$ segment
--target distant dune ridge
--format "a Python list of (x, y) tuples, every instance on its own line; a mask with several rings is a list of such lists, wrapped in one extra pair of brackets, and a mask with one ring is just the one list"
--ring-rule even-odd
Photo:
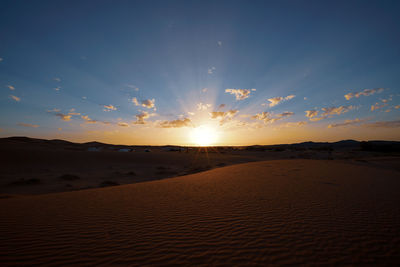
[(400, 187), (399, 172), (328, 160), (307, 160), (298, 159), (255, 162), (225, 167), (191, 175), (151, 182), (80, 191), (11, 198), (0, 200), (0, 261), (3, 266), (17, 264), (64, 265), (162, 265), (175, 264), (242, 265), (288, 264), (341, 264), (358, 265), (362, 264), (395, 265), (400, 263)]

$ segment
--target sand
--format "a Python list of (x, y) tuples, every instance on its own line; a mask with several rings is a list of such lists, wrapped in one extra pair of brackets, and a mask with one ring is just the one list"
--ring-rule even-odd
[(216, 169), (191, 175), (156, 181), (80, 191), (0, 199), (0, 262), (4, 265), (113, 265), (194, 265), (201, 264), (214, 265), (319, 264), (385, 264), (392, 265), (400, 263), (400, 185), (399, 172), (333, 161), (311, 160), (277, 160), (240, 164)]

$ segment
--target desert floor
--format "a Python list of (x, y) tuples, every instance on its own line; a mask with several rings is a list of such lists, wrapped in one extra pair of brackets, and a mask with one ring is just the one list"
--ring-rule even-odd
[[(49, 194), (17, 196), (6, 196), (0, 200), (0, 261), (3, 266), (16, 264), (27, 265), (36, 264), (57, 266), (67, 264), (109, 265), (113, 264), (134, 265), (201, 264), (222, 265), (309, 264), (347, 264), (354, 265), (365, 264), (394, 265), (400, 263), (400, 176), (395, 164), (397, 159), (382, 159), (373, 161), (363, 160), (347, 162), (336, 160), (313, 160), (301, 159), (260, 161), (233, 165), (168, 179), (133, 184)], [(173, 164), (163, 162), (159, 171), (175, 170)], [(39, 185), (19, 185), (20, 189)], [(92, 164), (90, 160), (82, 163), (82, 167)], [(128, 171), (142, 172), (136, 167)], [(115, 165), (107, 164), (105, 169)], [(54, 159), (55, 166), (59, 160)]]

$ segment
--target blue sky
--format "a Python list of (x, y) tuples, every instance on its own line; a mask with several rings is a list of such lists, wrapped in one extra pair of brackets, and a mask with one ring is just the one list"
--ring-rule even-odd
[[(309, 140), (364, 139), (399, 139), (400, 49), (400, 3), (396, 1), (1, 1), (0, 6), (0, 109), (0, 136), (24, 135), (47, 138), (61, 138), (76, 141), (96, 140), (113, 142), (162, 144), (166, 143), (189, 144), (184, 132), (204, 124), (212, 124), (221, 134), (220, 144), (284, 143)], [(318, 115), (307, 117), (305, 111), (318, 111)], [(352, 92), (357, 95), (346, 100), (345, 95)], [(229, 93), (226, 89), (240, 90)]]

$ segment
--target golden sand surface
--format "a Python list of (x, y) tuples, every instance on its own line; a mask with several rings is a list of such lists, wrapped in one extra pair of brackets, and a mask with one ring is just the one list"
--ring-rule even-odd
[(223, 265), (308, 264), (312, 265), (331, 264), (344, 264), (357, 265), (364, 264), (393, 265), (400, 263), (400, 179), (398, 171), (326, 160), (308, 160), (297, 159), (245, 163), (180, 177), (134, 184), (77, 191), (0, 199), (0, 261), (2, 266), (15, 265), (134, 265)]

